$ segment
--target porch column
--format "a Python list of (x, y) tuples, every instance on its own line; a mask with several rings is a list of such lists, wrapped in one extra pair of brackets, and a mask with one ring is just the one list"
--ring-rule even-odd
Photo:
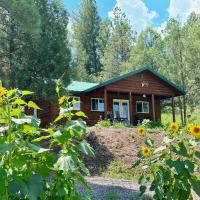
[(151, 97), (152, 101), (152, 111), (153, 117), (153, 121), (156, 121), (155, 108), (155, 98), (153, 93), (152, 95), (152, 99)]
[(104, 116), (106, 120), (107, 118), (107, 90), (108, 89), (104, 88)]
[(172, 117), (174, 123), (176, 121), (175, 114), (175, 104), (174, 97), (172, 97), (171, 101), (172, 99)]
[(132, 92), (129, 92), (129, 105), (130, 119), (130, 123), (132, 126), (133, 122), (133, 118), (132, 107)]

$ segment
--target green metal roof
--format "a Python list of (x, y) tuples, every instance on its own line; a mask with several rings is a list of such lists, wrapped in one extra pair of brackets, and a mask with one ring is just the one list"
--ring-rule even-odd
[(71, 92), (84, 92), (84, 91), (89, 89), (90, 88), (94, 87), (98, 85), (98, 83), (81, 82), (79, 81), (72, 81), (70, 85), (68, 85), (67, 90)]
[(90, 92), (96, 89), (98, 89), (105, 86), (113, 83), (128, 77), (135, 75), (144, 71), (148, 71), (156, 76), (168, 84), (179, 92), (180, 94), (185, 95), (186, 93), (184, 90), (157, 72), (150, 67), (143, 67), (128, 73), (122, 75), (111, 79), (100, 83), (90, 83), (74, 81), (68, 86), (68, 90), (76, 92)]

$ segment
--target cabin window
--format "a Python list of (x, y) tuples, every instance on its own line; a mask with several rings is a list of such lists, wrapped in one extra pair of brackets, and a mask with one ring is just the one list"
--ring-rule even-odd
[(73, 100), (77, 102), (73, 104), (72, 109), (73, 110), (80, 110), (80, 97), (72, 96), (70, 98), (71, 102)]
[(136, 104), (137, 113), (149, 113), (149, 102), (143, 101), (137, 101)]
[(104, 99), (98, 98), (92, 98), (91, 101), (91, 110), (94, 111), (98, 111), (103, 112), (104, 110)]

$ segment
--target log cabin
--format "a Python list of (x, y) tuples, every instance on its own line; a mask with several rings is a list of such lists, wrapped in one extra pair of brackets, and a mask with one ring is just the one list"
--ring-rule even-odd
[[(72, 81), (70, 85), (68, 85), (67, 90), (73, 99), (77, 100), (73, 107), (73, 110), (82, 110), (87, 116), (86, 122), (87, 120), (88, 125), (94, 125), (101, 119), (108, 119), (120, 121), (125, 121), (130, 124), (135, 125), (145, 119), (149, 119), (152, 121), (156, 121), (161, 120), (161, 101), (165, 99), (171, 99), (173, 121), (175, 121), (175, 112), (174, 97), (185, 95), (185, 91), (157, 72), (149, 67), (143, 67), (136, 70), (100, 83), (92, 83), (76, 81)], [(36, 102), (41, 106), (43, 110), (38, 112), (38, 117), (41, 118), (42, 125), (45, 125), (52, 121), (58, 115), (59, 111), (58, 105), (46, 101)]]

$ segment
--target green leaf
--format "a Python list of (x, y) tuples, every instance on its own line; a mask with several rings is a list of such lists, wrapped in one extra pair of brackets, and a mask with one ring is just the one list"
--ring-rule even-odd
[(64, 115), (60, 115), (57, 117), (56, 118), (54, 121), (54, 123), (58, 122), (59, 121), (65, 117)]
[(21, 110), (18, 108), (14, 109), (12, 109), (11, 116), (14, 117), (19, 117), (21, 113)]
[(27, 105), (28, 107), (33, 108), (39, 110), (40, 110), (40, 109), (37, 104), (32, 101), (29, 101)]
[(188, 155), (187, 150), (183, 142), (181, 142), (177, 145), (179, 146), (174, 146), (172, 147), (172, 151), (179, 155), (186, 157), (188, 157)]
[(167, 162), (166, 163), (170, 168), (170, 170), (174, 171), (172, 172), (178, 175), (179, 174), (183, 171), (185, 167), (184, 166), (184, 162), (178, 159), (179, 160), (173, 161), (169, 159), (165, 161)]
[(50, 136), (50, 135), (46, 136), (42, 136), (31, 141), (34, 142), (39, 142), (43, 140), (45, 140), (51, 137)]
[(142, 196), (146, 191), (147, 187), (145, 185), (141, 185), (139, 189), (140, 189), (140, 196)]
[(7, 95), (9, 98), (16, 93), (17, 89), (12, 89), (14, 90), (9, 90), (7, 91)]
[(24, 100), (20, 99), (18, 99), (14, 101), (13, 104), (16, 105), (26, 105), (27, 104)]
[(200, 197), (200, 180), (196, 179), (191, 179), (191, 181), (192, 187), (196, 194)]
[(133, 163), (132, 166), (134, 168), (138, 166), (141, 162), (142, 161), (138, 159), (138, 160)]
[(49, 151), (51, 149), (47, 149), (43, 148), (38, 145), (33, 144), (29, 143), (28, 145), (30, 149), (38, 153), (41, 153)]
[(80, 120), (74, 120), (72, 121), (67, 121), (65, 125), (66, 128), (72, 130), (72, 131), (75, 136), (80, 137), (85, 133), (86, 129), (86, 123), (84, 121)]
[(152, 139), (148, 138), (147, 140), (146, 138), (145, 144), (151, 147), (153, 147), (154, 141)]
[(184, 160), (183, 163), (184, 161), (184, 165), (186, 169), (187, 169), (189, 173), (194, 173), (195, 166), (193, 162), (189, 160)]
[(184, 179), (180, 180), (182, 179), (175, 179), (175, 187), (176, 187), (182, 190), (187, 191), (189, 192), (190, 190), (190, 185), (187, 179), (186, 178)]
[(139, 177), (138, 182), (140, 185), (144, 185), (145, 184), (147, 180), (145, 175), (143, 174)]
[(23, 91), (22, 92), (23, 97), (24, 96), (28, 95), (32, 95), (33, 93), (33, 92), (25, 90)]
[(194, 153), (195, 157), (197, 157), (199, 160), (200, 158), (200, 152), (199, 151), (195, 151), (195, 155)]
[(85, 154), (90, 157), (94, 157), (95, 155), (93, 150), (89, 143), (86, 142), (86, 140), (84, 140), (78, 144), (78, 149)]
[(81, 117), (87, 117), (84, 112), (80, 111), (79, 111), (75, 113), (76, 116)]
[(26, 195), (29, 200), (37, 200), (39, 196), (40, 196), (43, 190), (43, 181), (41, 177), (37, 175), (33, 174), (35, 175), (31, 175), (27, 180), (21, 180), (17, 181), (17, 180), (14, 181), (10, 184), (8, 189), (10, 194), (11, 194), (17, 197), (18, 196), (21, 194), (21, 196), (26, 197)]
[(65, 173), (73, 172), (76, 171), (77, 163), (76, 159), (75, 159), (70, 155), (62, 155), (62, 157), (61, 155), (55, 164), (54, 167), (58, 169), (63, 171)]
[(8, 143), (4, 142), (6, 141), (1, 139), (0, 144), (0, 153), (6, 153), (6, 152), (11, 150), (14, 146), (13, 144)]

